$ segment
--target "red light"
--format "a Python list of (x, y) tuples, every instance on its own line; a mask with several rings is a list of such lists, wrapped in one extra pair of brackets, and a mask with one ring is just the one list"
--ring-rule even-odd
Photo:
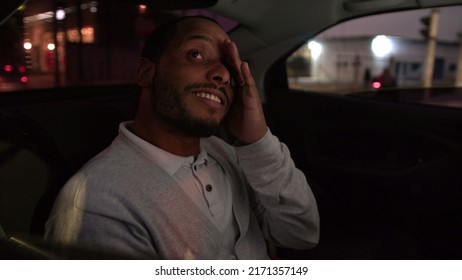
[(26, 67), (24, 66), (20, 66), (19, 69), (20, 74), (21, 73), (25, 73), (26, 71)]
[(27, 76), (22, 76), (20, 80), (22, 83), (27, 83), (29, 80)]
[(374, 82), (373, 81), (372, 86), (374, 89), (378, 89), (382, 86), (380, 82)]
[(13, 70), (13, 66), (8, 64), (4, 66), (4, 70), (7, 72), (11, 72)]

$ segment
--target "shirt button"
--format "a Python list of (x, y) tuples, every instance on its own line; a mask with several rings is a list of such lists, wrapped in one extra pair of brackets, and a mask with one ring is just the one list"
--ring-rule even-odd
[(213, 187), (209, 184), (206, 185), (206, 190), (207, 192), (211, 192), (213, 188), (211, 188)]

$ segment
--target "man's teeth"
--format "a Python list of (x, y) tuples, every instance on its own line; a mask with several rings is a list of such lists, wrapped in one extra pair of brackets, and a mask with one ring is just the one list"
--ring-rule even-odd
[(221, 104), (221, 99), (216, 96), (215, 95), (203, 92), (200, 92), (195, 94), (199, 97), (206, 98), (212, 100)]

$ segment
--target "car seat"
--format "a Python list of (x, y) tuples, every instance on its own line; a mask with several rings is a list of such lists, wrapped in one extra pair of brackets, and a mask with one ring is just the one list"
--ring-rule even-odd
[(53, 100), (42, 103), (21, 105), (0, 109), (0, 222), (7, 236), (18, 236), (26, 239), (33, 236), (41, 236), (44, 231), (44, 226), (56, 196), (62, 186), (83, 164), (111, 143), (112, 139), (117, 135), (119, 123), (132, 118), (136, 107), (136, 96), (129, 92), (117, 98), (101, 96), (68, 100)]

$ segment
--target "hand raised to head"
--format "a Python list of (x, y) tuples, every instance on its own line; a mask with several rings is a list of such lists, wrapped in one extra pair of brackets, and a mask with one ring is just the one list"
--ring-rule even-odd
[(236, 44), (228, 40), (224, 41), (224, 49), (228, 65), (235, 83), (234, 90), (234, 100), (227, 117), (228, 126), (232, 134), (240, 141), (247, 144), (255, 143), (265, 135), (268, 130), (258, 90), (247, 62), (242, 62), (239, 55)]

